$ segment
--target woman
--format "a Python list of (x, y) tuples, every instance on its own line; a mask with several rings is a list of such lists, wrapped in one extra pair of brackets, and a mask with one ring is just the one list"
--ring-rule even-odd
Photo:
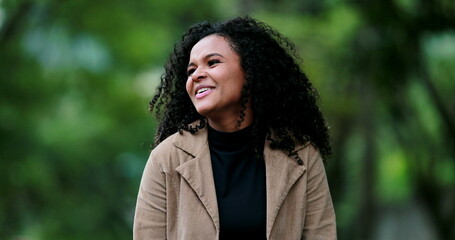
[(205, 22), (191, 27), (176, 46), (167, 64), (156, 94), (150, 103), (151, 111), (155, 111), (159, 124), (155, 139), (158, 144), (151, 154), (144, 171), (138, 196), (134, 224), (134, 239), (336, 239), (335, 216), (322, 159), (330, 154), (330, 147), (327, 126), (316, 103), (317, 93), (296, 62), (295, 46), (270, 27), (245, 16), (213, 24)]

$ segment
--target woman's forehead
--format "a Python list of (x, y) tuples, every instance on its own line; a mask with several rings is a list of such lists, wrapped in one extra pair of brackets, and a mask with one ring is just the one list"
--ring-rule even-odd
[(202, 39), (194, 45), (190, 53), (190, 58), (201, 58), (209, 54), (217, 53), (223, 55), (231, 54), (235, 52), (233, 52), (229, 42), (224, 37), (214, 34), (207, 36)]

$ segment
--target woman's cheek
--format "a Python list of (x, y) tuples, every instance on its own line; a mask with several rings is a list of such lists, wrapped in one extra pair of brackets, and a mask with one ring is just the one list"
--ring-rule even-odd
[(191, 83), (193, 83), (191, 79), (192, 78), (188, 78), (186, 82), (186, 89), (187, 93), (191, 98), (191, 92), (193, 88), (193, 84)]

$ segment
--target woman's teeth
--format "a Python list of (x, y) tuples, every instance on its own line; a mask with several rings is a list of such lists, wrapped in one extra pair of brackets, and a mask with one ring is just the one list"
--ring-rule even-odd
[(203, 88), (199, 89), (196, 93), (197, 94), (199, 94), (204, 92), (210, 89), (211, 88)]

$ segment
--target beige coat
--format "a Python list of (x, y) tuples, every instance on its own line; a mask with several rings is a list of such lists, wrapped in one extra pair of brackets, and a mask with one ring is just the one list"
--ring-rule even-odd
[[(185, 131), (181, 134), (176, 133), (165, 140), (152, 151), (145, 168), (139, 190), (134, 221), (134, 240), (169, 239), (186, 239), (209, 240), (218, 239), (220, 227), (216, 195), (206, 129), (202, 129), (195, 134), (191, 134)], [(266, 141), (264, 151), (266, 170), (266, 188), (267, 206), (266, 233), (267, 239), (336, 239), (336, 230), (335, 215), (328, 186), (323, 162), (319, 154), (311, 144), (307, 144), (298, 148), (298, 154), (304, 162), (303, 166), (298, 165), (294, 159), (288, 157), (286, 153), (280, 150), (274, 150), (269, 147), (270, 142)]]

